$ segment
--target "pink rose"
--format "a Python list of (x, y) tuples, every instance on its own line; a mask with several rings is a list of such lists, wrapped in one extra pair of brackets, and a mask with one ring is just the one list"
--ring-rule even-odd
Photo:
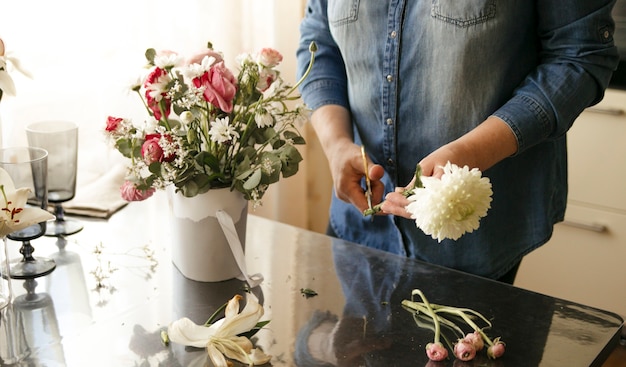
[(201, 64), (205, 56), (212, 57), (216, 60), (212, 63), (212, 65), (223, 61), (221, 54), (211, 49), (207, 49), (193, 55), (186, 60), (185, 61), (185, 65), (197, 64)]
[(153, 187), (147, 190), (141, 190), (137, 189), (133, 183), (129, 181), (125, 181), (123, 185), (120, 188), (121, 197), (125, 200), (130, 202), (133, 201), (142, 201), (150, 197), (154, 194), (155, 190)]
[(263, 66), (267, 68), (272, 68), (276, 66), (283, 60), (283, 56), (277, 50), (270, 48), (263, 48), (258, 54), (257, 62)]
[(426, 353), (429, 359), (433, 361), (441, 361), (447, 358), (448, 356), (448, 352), (446, 348), (444, 347), (442, 343), (438, 342), (439, 343), (428, 343), (426, 346)]
[(205, 100), (224, 111), (225, 112), (230, 113), (233, 108), (233, 100), (237, 90), (236, 84), (237, 80), (230, 70), (226, 68), (223, 61), (215, 64), (205, 73), (201, 76), (193, 79), (194, 87), (205, 87), (203, 95)]
[(153, 95), (154, 91), (153, 84), (158, 84), (161, 78), (167, 75), (167, 72), (163, 69), (157, 67), (149, 74), (145, 81), (144, 86), (146, 89), (145, 95), (148, 106), (153, 113), (155, 119), (160, 120), (163, 116), (161, 110), (162, 106), (166, 116), (168, 116), (170, 112), (171, 102), (166, 98), (167, 94), (163, 91), (160, 95), (161, 98), (157, 98)]
[[(148, 165), (155, 162), (170, 162), (174, 160), (175, 156), (173, 155), (165, 156), (164, 152), (162, 148), (159, 144), (161, 138), (161, 134), (147, 134), (141, 148), (141, 154), (144, 160)], [(167, 140), (170, 141), (169, 136), (165, 136)]]
[(454, 354), (459, 360), (466, 361), (472, 360), (476, 355), (476, 349), (472, 343), (464, 339), (460, 339), (454, 346)]
[(108, 116), (105, 130), (108, 132), (115, 132), (118, 128), (120, 124), (123, 120), (122, 118), (112, 117), (113, 116)]

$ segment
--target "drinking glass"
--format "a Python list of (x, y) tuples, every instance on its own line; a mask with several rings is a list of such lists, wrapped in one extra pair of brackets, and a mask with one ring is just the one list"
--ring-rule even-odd
[(54, 203), (54, 213), (57, 219), (49, 221), (45, 235), (50, 236), (65, 236), (77, 233), (83, 229), (83, 224), (78, 220), (66, 218), (62, 203), (70, 200), (74, 197), (76, 188), (78, 135), (78, 127), (75, 123), (68, 121), (40, 121), (27, 125), (26, 132), (29, 146), (45, 149), (48, 153), (48, 203)]
[[(46, 150), (40, 148), (24, 147), (0, 148), (0, 166), (7, 172), (14, 182), (15, 188), (30, 188), (30, 194), (28, 198), (27, 205), (38, 207), (47, 211), (47, 160), (48, 154)], [(20, 251), (24, 258), (15, 261), (11, 259), (9, 277), (19, 279), (27, 279), (45, 275), (53, 271), (56, 266), (54, 260), (42, 257), (34, 258), (32, 255), (34, 251), (31, 241), (42, 236), (46, 231), (46, 222), (41, 222), (6, 235), (9, 239), (23, 242)]]

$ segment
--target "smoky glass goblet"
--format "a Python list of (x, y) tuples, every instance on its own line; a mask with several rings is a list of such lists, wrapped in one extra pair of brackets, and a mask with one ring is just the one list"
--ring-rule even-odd
[[(26, 204), (46, 210), (48, 204), (47, 197), (47, 162), (48, 154), (46, 150), (40, 148), (24, 147), (0, 148), (0, 166), (7, 172), (14, 182), (16, 188), (30, 188), (30, 195)], [(31, 241), (44, 235), (46, 231), (46, 222), (41, 222), (6, 235), (10, 240), (23, 242), (19, 251), (23, 257), (16, 260), (10, 260), (10, 265), (9, 277), (19, 279), (28, 279), (46, 275), (53, 271), (56, 267), (54, 260), (42, 257), (33, 257), (34, 248)]]
[(25, 128), (29, 146), (45, 149), (48, 153), (48, 202), (54, 204), (54, 212), (56, 219), (48, 221), (45, 236), (65, 236), (74, 234), (84, 229), (81, 221), (66, 217), (62, 204), (72, 199), (76, 191), (77, 168), (78, 126), (70, 121), (52, 121), (41, 121), (30, 124)]

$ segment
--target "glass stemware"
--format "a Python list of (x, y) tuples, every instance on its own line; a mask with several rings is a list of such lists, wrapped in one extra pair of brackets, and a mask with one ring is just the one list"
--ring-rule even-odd
[[(15, 147), (0, 149), (0, 167), (4, 168), (14, 181), (15, 187), (20, 188), (29, 188), (31, 192), (27, 204), (46, 210), (48, 205), (47, 196), (47, 162), (48, 154), (46, 150), (40, 148), (24, 147)], [(23, 255), (23, 259), (11, 260), (9, 277), (19, 279), (27, 279), (45, 275), (53, 271), (56, 266), (54, 260), (41, 257), (35, 259), (32, 255), (34, 251), (31, 241), (42, 236), (46, 230), (46, 222), (41, 222), (11, 233), (6, 237), (14, 241), (21, 241), (22, 245), (19, 251)]]
[(48, 153), (48, 203), (54, 203), (54, 212), (56, 219), (48, 221), (45, 236), (65, 236), (74, 234), (83, 229), (83, 224), (78, 220), (66, 218), (62, 204), (74, 198), (76, 188), (77, 166), (78, 125), (69, 121), (41, 121), (27, 125), (26, 130), (29, 146), (45, 149)]

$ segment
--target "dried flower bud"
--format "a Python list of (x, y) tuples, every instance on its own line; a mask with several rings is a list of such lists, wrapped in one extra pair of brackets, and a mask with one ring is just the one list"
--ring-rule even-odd
[(494, 339), (494, 345), (490, 346), (487, 351), (488, 356), (493, 359), (499, 358), (500, 357), (504, 354), (505, 350), (505, 343), (496, 339), (495, 341)]
[(429, 359), (433, 361), (441, 361), (447, 358), (448, 356), (448, 352), (446, 348), (444, 347), (442, 343), (438, 342), (436, 343), (428, 343), (426, 346), (426, 353)]
[(481, 335), (478, 331), (476, 331), (472, 333), (469, 333), (465, 336), (464, 340), (469, 342), (473, 345), (476, 350), (477, 351), (481, 351), (484, 347), (484, 343), (483, 339)]
[(464, 339), (459, 339), (459, 341), (455, 344), (454, 349), (454, 354), (459, 360), (466, 361), (473, 360), (476, 355), (476, 349), (472, 343)]

